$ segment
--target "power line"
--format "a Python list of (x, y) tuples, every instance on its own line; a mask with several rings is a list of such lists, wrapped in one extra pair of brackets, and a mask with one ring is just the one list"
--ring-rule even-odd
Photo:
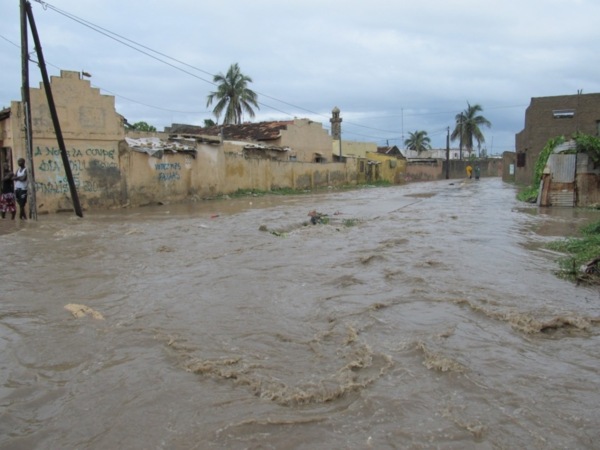
[[(139, 43), (112, 31), (60, 9), (52, 5), (41, 0), (33, 0), (42, 5), (44, 9), (50, 9), (82, 25), (130, 48), (191, 76), (216, 86), (214, 82), (207, 80), (151, 54), (150, 52), (154, 53), (191, 69), (213, 76), (210, 72), (187, 63), (178, 59)], [(259, 95), (314, 115), (328, 119), (329, 116), (308, 109), (276, 98), (265, 93), (257, 92)], [(263, 102), (257, 102), (261, 105), (294, 118), (294, 114), (282, 110)], [(389, 130), (384, 130), (351, 122), (345, 122), (346, 124), (376, 131), (393, 132)]]
[[(53, 6), (40, 0), (33, 0), (43, 5), (44, 9), (51, 9), (60, 14), (74, 21), (130, 48), (154, 59), (175, 69), (215, 86), (218, 86), (215, 82), (207, 80), (178, 66), (174, 65), (141, 49), (144, 49), (168, 59), (189, 68), (214, 77), (214, 74), (173, 57), (132, 40), (117, 33), (107, 29), (74, 15)], [(263, 96), (299, 109), (301, 109), (312, 114), (320, 115), (320, 114), (286, 102), (275, 98), (266, 94), (257, 92)], [(292, 116), (292, 114), (280, 110), (270, 105), (259, 102), (262, 105), (282, 113)]]
[[(217, 84), (185, 69), (181, 66), (215, 77), (212, 73), (151, 48), (147, 46), (67, 12), (41, 0), (33, 0), (41, 5), (45, 10), (49, 9), (92, 30), (129, 48), (190, 76), (215, 86)], [(316, 116), (329, 119), (329, 116), (308, 109), (276, 98), (267, 94), (257, 92), (259, 95), (299, 110), (304, 111)], [(172, 110), (146, 104), (109, 91), (104, 90), (120, 98), (152, 108), (169, 112), (192, 114), (201, 114), (207, 112), (185, 111)], [(397, 130), (387, 130), (352, 122), (346, 120), (345, 125), (385, 133), (397, 133)], [(445, 114), (455, 114), (455, 110), (446, 112), (433, 112), (409, 114), (406, 116), (427, 116)], [(262, 102), (257, 102), (261, 105), (285, 115), (293, 117), (296, 115)], [(362, 134), (345, 130), (345, 134), (380, 140), (384, 138)], [(388, 118), (397, 117), (392, 114), (380, 117), (372, 117), (369, 119)], [(506, 106), (486, 109), (495, 109), (512, 107), (514, 106)], [(3, 37), (7, 41), (18, 47), (7, 39)], [(439, 132), (435, 131), (432, 135)]]
[[(116, 97), (124, 99), (130, 102), (142, 105), (151, 108), (168, 112), (180, 113), (185, 114), (199, 114), (210, 113), (210, 111), (186, 111), (174, 110), (166, 108), (156, 106), (152, 105), (132, 99), (117, 93), (111, 91), (98, 85), (92, 84), (92, 87), (99, 89), (112, 95)], [(20, 45), (15, 43), (9, 39), (2, 35), (0, 35), (0, 38), (6, 41), (20, 50)], [(50, 62), (46, 61), (46, 65), (54, 68), (58, 70), (63, 70), (62, 68)], [(29, 60), (34, 63), (38, 64), (38, 62), (30, 58)]]

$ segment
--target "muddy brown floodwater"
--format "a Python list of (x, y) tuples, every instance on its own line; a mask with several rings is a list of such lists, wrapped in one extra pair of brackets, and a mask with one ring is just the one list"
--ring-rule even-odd
[[(579, 226), (600, 218), (600, 212), (571, 209), (542, 209), (516, 202), (514, 187), (497, 179), (457, 180), (295, 196), (246, 198), (88, 214), (82, 219), (68, 215), (42, 216), (36, 223), (4, 223), (0, 242), (2, 291), (0, 305), (0, 447), (4, 449), (467, 449), (597, 449), (600, 438), (600, 298), (598, 289), (576, 285), (555, 276), (557, 255), (542, 248), (546, 242), (575, 233)], [(329, 224), (307, 225), (311, 209), (329, 215)]]

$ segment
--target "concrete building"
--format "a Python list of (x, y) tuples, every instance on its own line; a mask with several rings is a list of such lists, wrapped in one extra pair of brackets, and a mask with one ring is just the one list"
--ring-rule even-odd
[(600, 92), (590, 94), (580, 94), (532, 98), (525, 114), (525, 128), (517, 134), (515, 140), (516, 155), (514, 177), (515, 182), (525, 185), (529, 185), (533, 182), (534, 168), (539, 155), (549, 139), (563, 136), (568, 140), (576, 132), (594, 135), (600, 135)]

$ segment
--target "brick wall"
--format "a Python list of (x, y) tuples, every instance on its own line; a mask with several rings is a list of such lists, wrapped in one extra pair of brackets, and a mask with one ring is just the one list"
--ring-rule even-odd
[(582, 94), (546, 97), (532, 98), (530, 104), (525, 113), (525, 128), (516, 135), (515, 141), (517, 154), (524, 153), (524, 166), (517, 164), (515, 176), (515, 181), (528, 186), (532, 181), (535, 164), (540, 153), (549, 139), (561, 136), (569, 138), (576, 132), (597, 135), (600, 121), (600, 92), (591, 94)]

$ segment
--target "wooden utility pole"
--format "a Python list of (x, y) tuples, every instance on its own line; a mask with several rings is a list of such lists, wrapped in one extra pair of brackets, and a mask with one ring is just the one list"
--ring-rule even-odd
[(459, 152), (459, 158), (462, 162), (463, 156), (462, 158), (463, 151), (462, 153), (463, 147), (463, 114), (461, 111), (460, 116), (460, 129)]
[(65, 173), (69, 186), (74, 209), (77, 216), (83, 217), (82, 210), (80, 204), (79, 199), (67, 153), (62, 133), (58, 116), (51, 89), (50, 82), (47, 72), (41, 45), (31, 8), (31, 4), (25, 0), (25, 7), (35, 45), (37, 55), (47, 99), (55, 131), (56, 137), (60, 151)]
[(29, 68), (28, 41), (26, 9), (26, 0), (21, 0), (20, 5), (21, 45), (22, 79), (22, 93), (21, 91), (23, 109), (24, 123), (24, 132), (26, 152), (27, 181), (28, 183), (28, 200), (30, 212), (29, 217), (34, 220), (37, 220), (37, 211), (35, 181), (35, 177), (33, 161), (32, 127), (30, 97), (29, 78)]
[(446, 179), (449, 179), (449, 154), (450, 149), (449, 145), (450, 141), (450, 127), (447, 127), (446, 147), (446, 169), (445, 173)]

